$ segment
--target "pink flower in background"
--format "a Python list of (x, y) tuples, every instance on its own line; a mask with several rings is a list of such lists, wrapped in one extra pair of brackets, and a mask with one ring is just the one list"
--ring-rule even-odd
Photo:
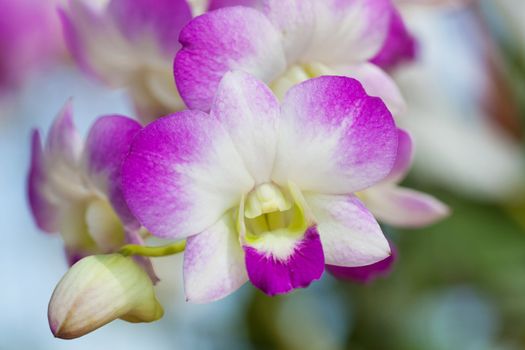
[(184, 283), (187, 300), (198, 302), (208, 302), (225, 297), (248, 280), (269, 295), (286, 293), (296, 288), (305, 287), (322, 275), (326, 264), (345, 267), (369, 265), (390, 256), (390, 248), (377, 222), (355, 194), (381, 181), (391, 172), (397, 154), (398, 132), (390, 113), (380, 99), (368, 96), (356, 80), (343, 77), (322, 77), (306, 81), (290, 89), (281, 105), (266, 85), (246, 73), (234, 72), (225, 75), (219, 86), (209, 114), (198, 111), (186, 111), (154, 121), (138, 134), (123, 165), (123, 190), (130, 209), (140, 222), (155, 236), (176, 239), (188, 238), (184, 258)]
[(184, 105), (179, 96), (172, 75), (172, 64), (173, 58), (180, 47), (178, 40), (179, 32), (183, 25), (191, 19), (191, 9), (185, 0), (105, 0), (99, 1), (72, 0), (60, 11), (68, 48), (78, 64), (87, 72), (113, 87), (126, 89), (130, 95), (142, 120), (147, 122), (166, 114), (183, 109)]
[(55, 7), (59, 1), (25, 0), (0, 0), (0, 6), (2, 13), (0, 20), (0, 93), (4, 93), (19, 86), (29, 74), (39, 68), (45, 67), (53, 62), (62, 52), (63, 47), (58, 16), (56, 14)]
[[(68, 102), (57, 117), (49, 131), (45, 145), (42, 147), (40, 133), (36, 129), (32, 135), (32, 155), (28, 181), (28, 193), (30, 205), (37, 226), (42, 230), (49, 233), (59, 232), (64, 240), (69, 263), (72, 264), (84, 256), (115, 251), (125, 243), (143, 243), (139, 233), (140, 225), (131, 214), (122, 197), (120, 178), (120, 165), (129, 148), (132, 139), (142, 127), (136, 121), (122, 116), (114, 115), (99, 118), (91, 129), (84, 144), (73, 123), (71, 102)], [(150, 274), (154, 276), (149, 260), (141, 260)]]
[(395, 115), (404, 109), (404, 102), (396, 86), (389, 76), (376, 65), (370, 62), (381, 50), (389, 32), (389, 28), (395, 9), (389, 0), (354, 0), (342, 1), (322, 0), (318, 1), (302, 0), (268, 0), (243, 2), (258, 9), (240, 6), (221, 8), (193, 19), (182, 31), (179, 39), (183, 47), (177, 54), (174, 65), (175, 77), (180, 94), (188, 106), (194, 109), (209, 110), (214, 95), (222, 75), (230, 69), (243, 70), (259, 78), (269, 85), (280, 99), (291, 86), (306, 79), (322, 75), (344, 75), (360, 80), (369, 94), (381, 97)]

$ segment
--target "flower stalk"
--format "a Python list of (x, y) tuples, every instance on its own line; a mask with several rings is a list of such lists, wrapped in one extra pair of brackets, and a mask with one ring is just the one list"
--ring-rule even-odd
[(121, 255), (126, 256), (136, 255), (150, 257), (161, 257), (173, 255), (184, 251), (186, 246), (186, 240), (177, 242), (166, 245), (158, 246), (147, 246), (132, 244), (125, 245), (118, 251)]

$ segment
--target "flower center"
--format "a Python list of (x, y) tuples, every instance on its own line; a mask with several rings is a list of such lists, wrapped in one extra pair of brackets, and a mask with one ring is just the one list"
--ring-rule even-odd
[(268, 232), (277, 232), (288, 227), (290, 225), (294, 212), (291, 201), (276, 184), (266, 183), (258, 186), (249, 194), (246, 200), (244, 213), (246, 229), (247, 233), (251, 234), (254, 238)]
[(256, 247), (261, 251), (271, 252), (276, 256), (288, 256), (293, 249), (295, 245), (297, 238), (303, 235), (308, 226), (304, 213), (303, 206), (297, 198), (297, 194), (291, 189), (284, 189), (272, 183), (266, 183), (258, 186), (248, 194), (245, 200), (241, 205), (237, 215), (237, 229), (241, 239), (245, 243)]
[(292, 65), (279, 77), (272, 82), (269, 86), (277, 97), (281, 100), (283, 99), (287, 91), (293, 86), (306, 80), (324, 75), (334, 75), (335, 72), (321, 63), (313, 62), (314, 63), (298, 64)]

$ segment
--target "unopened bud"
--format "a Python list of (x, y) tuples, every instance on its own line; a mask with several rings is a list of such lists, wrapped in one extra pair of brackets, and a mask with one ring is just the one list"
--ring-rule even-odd
[(84, 258), (71, 267), (58, 284), (53, 293), (48, 308), (48, 317), (51, 330), (57, 338), (70, 339), (80, 337), (118, 318), (131, 322), (150, 322), (160, 319), (163, 315), (163, 309), (156, 298), (152, 282), (146, 273), (129, 257), (125, 257), (119, 254), (112, 254), (108, 255), (95, 255)]

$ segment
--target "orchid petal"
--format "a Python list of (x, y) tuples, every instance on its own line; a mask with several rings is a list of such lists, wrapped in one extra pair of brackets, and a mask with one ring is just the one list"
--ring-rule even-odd
[(113, 115), (99, 118), (94, 124), (91, 129), (86, 140), (85, 152), (84, 156), (89, 177), (92, 183), (95, 184), (100, 192), (108, 195), (113, 207), (126, 226), (131, 225), (137, 226), (138, 224), (129, 210), (123, 197), (121, 182), (121, 166), (130, 149), (132, 141), (137, 134), (141, 129), (140, 123), (123, 116)]
[[(77, 0), (75, 1), (69, 1), (66, 6), (59, 8), (59, 12), (66, 44), (70, 53), (82, 70), (98, 79), (113, 85), (122, 85), (121, 71), (128, 66), (130, 60), (129, 55), (130, 51), (123, 37), (114, 26), (105, 19), (104, 14), (105, 6), (102, 8), (95, 8), (92, 3)], [(119, 61), (120, 67), (116, 67), (113, 62)]]
[(339, 279), (346, 280), (350, 280), (361, 283), (369, 283), (377, 278), (388, 274), (391, 270), (396, 258), (395, 248), (391, 245), (392, 254), (386, 258), (378, 262), (369, 265), (356, 267), (346, 267), (331, 265), (326, 266), (327, 271)]
[(184, 287), (187, 301), (200, 303), (211, 302), (225, 297), (236, 290), (245, 283), (248, 279), (244, 262), (244, 253), (239, 243), (239, 239), (237, 234), (231, 213), (227, 213), (216, 223), (204, 231), (188, 238), (184, 255)]
[(390, 254), (390, 248), (388, 242), (384, 236), (379, 225), (373, 216), (355, 196), (343, 195), (331, 195), (305, 194), (305, 198), (315, 218), (322, 244), (327, 264), (348, 267), (352, 267), (369, 265), (387, 258)]
[(227, 73), (221, 81), (211, 111), (211, 116), (217, 118), (230, 135), (249, 172), (258, 184), (270, 181), (276, 151), (278, 134), (278, 122), (280, 114), (280, 105), (276, 98), (266, 85), (248, 74), (239, 71)]
[(207, 13), (192, 20), (182, 30), (179, 39), (183, 47), (178, 53), (175, 59), (174, 68), (175, 79), (181, 96), (190, 109), (199, 109), (205, 111), (209, 110), (214, 95), (222, 77), (228, 70), (242, 70), (252, 74), (263, 81), (271, 81), (284, 71), (286, 66), (281, 40), (281, 35), (265, 16), (257, 10), (245, 7), (228, 7)]
[(236, 205), (239, 199), (253, 187), (254, 181), (247, 171), (228, 134), (217, 120), (202, 112), (196, 111), (184, 111), (160, 119), (148, 125), (136, 136), (128, 156), (123, 165), (122, 172), (124, 195), (132, 212), (142, 224), (155, 235), (162, 237), (183, 238), (203, 231), (214, 223), (229, 209)]
[(52, 124), (47, 137), (46, 142), (41, 161), (41, 168), (45, 173), (45, 179), (40, 184), (40, 193), (48, 202), (57, 205), (62, 201), (67, 200), (77, 200), (86, 195), (86, 189), (80, 171), (80, 160), (83, 142), (73, 122), (72, 109), (71, 101), (68, 101), (59, 113)]
[(82, 139), (75, 126), (73, 121), (72, 104), (71, 100), (69, 100), (58, 114), (53, 123), (46, 139), (45, 152), (50, 154), (53, 157), (58, 157), (67, 162), (74, 163), (78, 162), (82, 147)]
[[(86, 10), (82, 4), (78, 5), (71, 4), (72, 7), (77, 6), (80, 8), (80, 12), (75, 15), (75, 21), (72, 14), (64, 8), (58, 8), (58, 14), (62, 25), (62, 29), (66, 46), (67, 46), (69, 52), (81, 69), (87, 73), (96, 77), (99, 77), (95, 71), (95, 69), (90, 61), (89, 50), (86, 39), (79, 27), (78, 16), (85, 17), (84, 20), (90, 23), (96, 22), (94, 15), (90, 15), (88, 10)], [(93, 28), (97, 28), (97, 26), (93, 26)]]
[(31, 210), (37, 226), (42, 230), (49, 233), (58, 231), (58, 209), (56, 205), (48, 200), (44, 194), (44, 187), (47, 181), (46, 176), (46, 171), (44, 161), (44, 155), (42, 149), (40, 134), (37, 129), (32, 132), (31, 159), (31, 163), (27, 182), (28, 190), (28, 197)]
[(401, 115), (406, 109), (406, 103), (397, 85), (389, 75), (376, 65), (369, 63), (361, 63), (361, 64), (338, 66), (332, 67), (336, 74), (350, 77), (358, 80), (363, 86), (368, 95), (380, 97), (384, 102), (391, 113), (395, 116)]
[(315, 30), (317, 29), (313, 1), (295, 0), (264, 0), (264, 12), (277, 29), (278, 28), (283, 34), (283, 45), (287, 60), (290, 63), (303, 60), (302, 56), (311, 46)]
[(121, 31), (130, 39), (136, 41), (143, 41), (148, 34), (155, 39), (166, 55), (174, 55), (180, 47), (178, 40), (178, 36), (182, 28), (192, 17), (191, 10), (188, 4), (185, 0), (112, 0), (108, 6), (108, 12), (112, 17)]
[(413, 60), (415, 58), (417, 49), (417, 43), (414, 37), (408, 31), (399, 12), (394, 7), (392, 11), (389, 29), (387, 37), (381, 49), (371, 61), (373, 63), (384, 69), (391, 69), (404, 62)]
[(386, 182), (397, 183), (404, 179), (409, 170), (412, 163), (413, 157), (413, 144), (412, 139), (410, 135), (406, 130), (398, 129), (398, 148), (396, 160), (392, 169), (390, 173), (384, 181)]
[(410, 189), (394, 186), (387, 186), (381, 185), (365, 192), (364, 199), (367, 206), (374, 214), (378, 220), (387, 224), (397, 227), (415, 228), (430, 225), (444, 218), (449, 215), (449, 208), (439, 200), (427, 194)]
[(391, 115), (381, 100), (367, 95), (359, 82), (351, 78), (326, 76), (309, 80), (294, 87), (287, 94), (282, 106), (282, 118), (280, 124), (280, 135), (276, 160), (272, 180), (285, 187), (291, 180), (303, 191), (312, 191), (324, 193), (350, 193), (364, 189), (380, 181), (390, 173), (395, 160), (397, 149), (397, 130)]
[(322, 62), (326, 64), (342, 64), (363, 62), (373, 57), (380, 49), (387, 35), (392, 7), (390, 0), (327, 0), (325, 1), (312, 1), (316, 18), (314, 35), (309, 50), (303, 55), (302, 59), (308, 62)]

